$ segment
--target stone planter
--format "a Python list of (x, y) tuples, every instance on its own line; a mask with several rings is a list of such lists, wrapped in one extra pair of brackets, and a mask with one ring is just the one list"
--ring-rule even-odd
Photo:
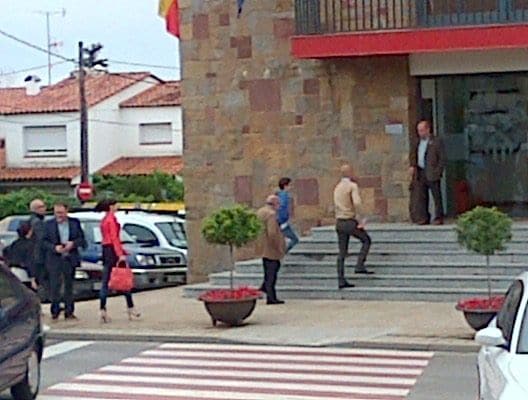
[(468, 324), (476, 331), (486, 328), (492, 320), (495, 317), (499, 310), (483, 310), (465, 309), (457, 305), (456, 309), (463, 312), (465, 318)]
[(201, 299), (204, 303), (206, 309), (212, 320), (213, 326), (217, 326), (218, 321), (230, 326), (239, 326), (251, 315), (255, 308), (258, 297), (249, 297), (251, 298), (237, 299), (215, 300), (214, 301), (210, 300)]

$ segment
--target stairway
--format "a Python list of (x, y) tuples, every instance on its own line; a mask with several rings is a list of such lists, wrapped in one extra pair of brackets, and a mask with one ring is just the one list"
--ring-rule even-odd
[[(310, 237), (303, 238), (300, 243), (285, 259), (279, 277), (277, 286), (279, 297), (285, 299), (337, 299), (370, 300), (437, 301), (456, 301), (462, 297), (487, 295), (487, 285), (485, 257), (467, 252), (458, 245), (454, 226), (416, 226), (401, 224), (374, 224), (367, 227), (372, 239), (372, 247), (367, 263), (368, 268), (376, 271), (375, 275), (354, 275), (353, 269), (359, 249), (359, 243), (351, 239), (350, 256), (347, 260), (347, 277), (357, 287), (338, 291), (336, 275), (337, 237), (333, 227), (314, 228)], [(516, 223), (514, 227), (513, 238), (507, 250), (491, 258), (492, 289), (498, 294), (504, 293), (515, 276), (528, 269), (528, 223)], [(262, 265), (260, 259), (237, 263), (235, 274), (235, 285), (248, 285), (259, 287), (262, 281)], [(185, 295), (191, 298), (210, 288), (229, 287), (229, 272), (211, 274), (209, 283), (186, 286)]]

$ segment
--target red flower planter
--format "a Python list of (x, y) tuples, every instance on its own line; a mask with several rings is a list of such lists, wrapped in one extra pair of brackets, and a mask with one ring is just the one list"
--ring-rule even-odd
[(491, 298), (477, 298), (465, 299), (458, 302), (456, 309), (463, 312), (466, 320), (473, 329), (477, 331), (487, 327), (491, 321), (501, 309), (504, 302), (504, 296), (495, 296)]
[(262, 297), (262, 292), (256, 289), (247, 287), (242, 287), (235, 289), (221, 289), (208, 291), (199, 296), (199, 300), (204, 302), (205, 307), (212, 320), (213, 326), (217, 325), (218, 321), (230, 326), (239, 326), (243, 324), (243, 321), (249, 317), (255, 309), (257, 300)]

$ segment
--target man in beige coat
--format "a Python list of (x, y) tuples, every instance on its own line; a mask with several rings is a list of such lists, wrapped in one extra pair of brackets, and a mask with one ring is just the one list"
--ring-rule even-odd
[(372, 274), (373, 272), (366, 269), (364, 265), (371, 245), (371, 239), (365, 229), (366, 220), (358, 217), (359, 210), (362, 204), (358, 185), (355, 179), (355, 175), (352, 167), (348, 164), (341, 167), (341, 179), (335, 188), (334, 193), (334, 201), (336, 221), (336, 231), (338, 236), (339, 252), (337, 263), (338, 281), (338, 285), (339, 289), (355, 287), (345, 279), (345, 260), (348, 254), (349, 242), (351, 236), (361, 241), (362, 245), (358, 258), (355, 270), (355, 274)]
[(277, 221), (277, 211), (281, 205), (278, 196), (272, 195), (267, 198), (265, 206), (258, 210), (257, 215), (264, 224), (264, 231), (262, 235), (260, 243), (264, 272), (264, 282), (260, 290), (266, 291), (267, 299), (267, 304), (283, 304), (285, 303), (277, 298), (275, 287), (279, 270), (281, 265), (281, 261), (286, 252), (286, 246), (284, 237)]

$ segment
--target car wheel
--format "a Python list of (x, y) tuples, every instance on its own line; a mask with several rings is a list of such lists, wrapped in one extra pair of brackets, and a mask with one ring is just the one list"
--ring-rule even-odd
[(38, 348), (36, 347), (31, 351), (30, 356), (27, 362), (27, 368), (26, 375), (22, 381), (11, 388), (11, 393), (14, 400), (34, 400), (37, 396), (40, 385), (40, 358)]

